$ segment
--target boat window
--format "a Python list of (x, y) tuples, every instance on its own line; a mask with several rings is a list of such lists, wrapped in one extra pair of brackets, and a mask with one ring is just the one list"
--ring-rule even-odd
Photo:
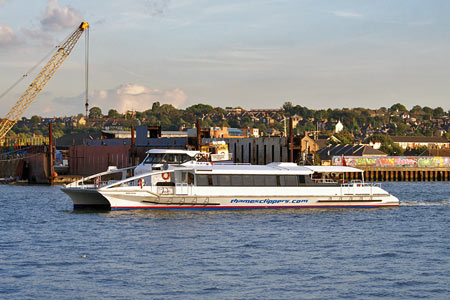
[(231, 178), (231, 185), (234, 186), (243, 186), (243, 176), (241, 175), (232, 175)]
[(298, 185), (298, 181), (297, 176), (280, 176), (280, 185), (283, 186), (296, 186)]
[(166, 162), (170, 164), (175, 164), (180, 163), (180, 158), (178, 154), (170, 154), (170, 153), (165, 155), (163, 161)]
[(274, 175), (265, 175), (264, 178), (265, 186), (277, 186), (277, 177)]
[(229, 175), (219, 175), (218, 178), (218, 182), (219, 184), (217, 185), (224, 186), (230, 186), (231, 184), (231, 176)]
[(194, 174), (190, 173), (188, 173), (188, 184), (194, 184)]
[(257, 186), (264, 186), (265, 184), (264, 180), (264, 176), (254, 176), (254, 185)]
[(197, 175), (197, 186), (208, 186), (209, 184), (209, 182), (208, 175)]
[(181, 163), (183, 163), (193, 160), (190, 156), (186, 154), (182, 154), (180, 159)]
[(250, 175), (243, 175), (242, 177), (243, 181), (243, 185), (248, 186), (252, 186), (256, 185), (254, 183), (254, 176)]
[(208, 175), (198, 174), (197, 177), (197, 185), (200, 186), (268, 186), (298, 186), (298, 184), (306, 184), (306, 177), (303, 175), (298, 176), (296, 175), (282, 176), (270, 175)]
[(182, 183), (186, 183), (187, 179), (187, 173), (185, 172), (181, 172), (181, 181)]
[(304, 175), (299, 175), (298, 178), (300, 184), (305, 184), (306, 182), (306, 176)]
[(144, 161), (144, 164), (155, 164), (160, 163), (162, 158), (162, 154), (148, 154)]

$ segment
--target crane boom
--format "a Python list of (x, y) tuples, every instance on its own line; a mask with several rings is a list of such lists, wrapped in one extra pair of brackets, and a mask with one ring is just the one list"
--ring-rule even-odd
[(84, 31), (89, 28), (89, 24), (86, 22), (82, 22), (78, 28), (59, 46), (56, 52), (33, 81), (15, 104), (7, 114), (5, 118), (0, 120), (0, 140), (4, 138), (9, 131), (17, 122), (25, 111), (37, 97), (44, 87), (68, 56)]

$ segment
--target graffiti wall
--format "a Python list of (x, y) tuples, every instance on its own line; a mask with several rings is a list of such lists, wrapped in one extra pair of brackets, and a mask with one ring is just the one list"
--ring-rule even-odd
[(432, 168), (439, 167), (450, 167), (450, 157), (416, 156), (398, 156), (376, 157), (343, 156), (334, 156), (332, 160), (332, 165), (339, 166), (364, 167), (390, 167), (388, 168), (397, 167), (419, 167), (424, 168), (428, 167)]

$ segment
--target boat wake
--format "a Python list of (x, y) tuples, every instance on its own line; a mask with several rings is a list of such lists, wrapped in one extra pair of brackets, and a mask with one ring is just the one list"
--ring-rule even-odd
[(450, 200), (442, 200), (424, 201), (407, 200), (405, 201), (400, 201), (400, 206), (450, 206)]

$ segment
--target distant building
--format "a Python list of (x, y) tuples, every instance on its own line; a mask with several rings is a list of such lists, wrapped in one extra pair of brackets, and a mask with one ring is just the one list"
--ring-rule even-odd
[[(308, 135), (306, 135), (300, 139), (300, 152), (303, 153), (309, 154), (314, 153), (320, 149), (320, 148), (319, 144)], [(295, 146), (294, 144), (294, 148), (295, 150)]]
[(249, 128), (241, 129), (237, 128), (219, 127), (210, 127), (209, 130), (209, 136), (212, 138), (241, 138), (254, 137), (258, 137), (260, 136), (259, 129), (257, 128)]
[(303, 117), (296, 115), (295, 115), (291, 117), (292, 119), (292, 124), (293, 128), (296, 128), (299, 123), (303, 120)]
[(341, 132), (344, 128), (344, 127), (340, 120), (339, 120), (337, 124), (336, 123), (334, 132), (336, 133)]
[(278, 130), (274, 128), (268, 128), (265, 132), (266, 135), (269, 136), (282, 136), (282, 133)]
[(228, 107), (225, 109), (227, 112), (228, 113), (235, 115), (241, 114), (244, 110), (241, 108), (232, 108)]
[(450, 148), (450, 144), (448, 140), (442, 137), (437, 137), (415, 136), (391, 136), (392, 141), (403, 149), (415, 149), (421, 147), (433, 148), (438, 149), (446, 149)]
[(235, 128), (221, 127), (211, 127), (209, 130), (209, 134), (211, 138), (241, 138), (245, 137), (244, 130)]
[(249, 136), (258, 137), (260, 136), (259, 129), (260, 128), (252, 128), (250, 129), (251, 133)]

